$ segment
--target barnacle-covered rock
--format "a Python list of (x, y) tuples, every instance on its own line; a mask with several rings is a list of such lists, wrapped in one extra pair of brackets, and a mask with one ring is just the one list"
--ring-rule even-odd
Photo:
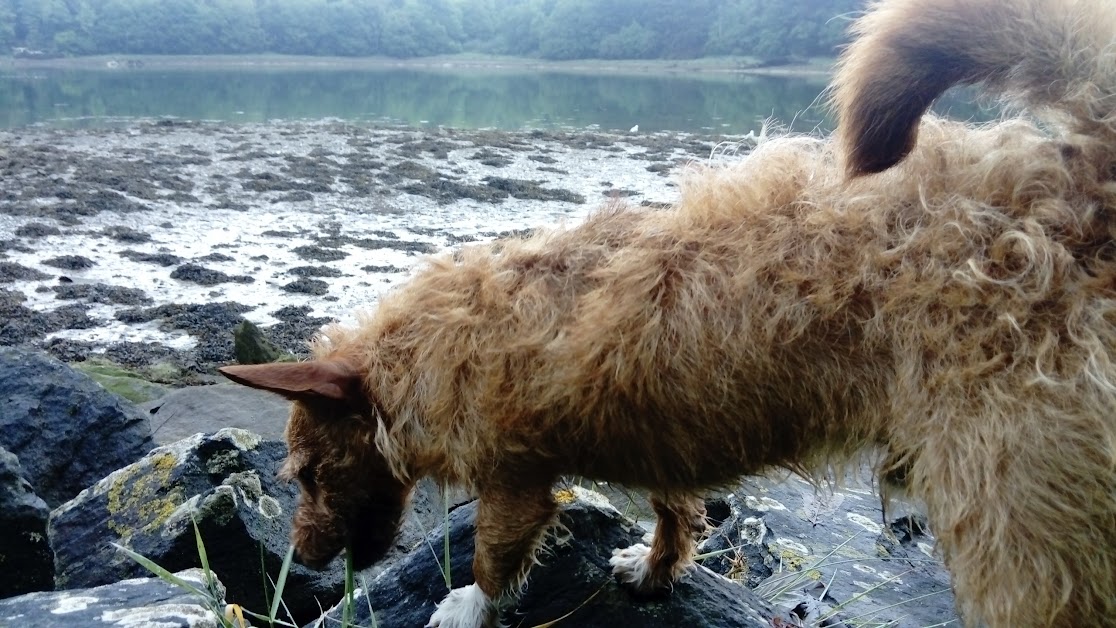
[[(172, 572), (201, 565), (193, 526), (196, 521), (211, 567), (228, 585), (228, 600), (258, 612), (267, 612), (271, 587), (289, 547), (291, 517), (296, 501), (296, 488), (276, 481), (275, 473), (286, 452), (282, 442), (266, 441), (251, 432), (229, 427), (209, 435), (199, 434), (156, 449), (135, 463), (109, 475), (51, 513), (49, 535), (56, 558), (56, 586), (65, 589), (96, 586), (148, 573), (111, 544), (127, 547)], [(293, 564), (283, 599), (296, 619), (318, 615), (318, 609), (340, 599), (343, 586), (343, 563), (337, 559), (331, 568), (318, 573)]]

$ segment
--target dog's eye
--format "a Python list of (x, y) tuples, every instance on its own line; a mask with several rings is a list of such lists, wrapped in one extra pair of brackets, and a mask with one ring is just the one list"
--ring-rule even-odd
[(307, 465), (300, 468), (296, 475), (297, 479), (306, 490), (311, 491), (316, 487), (316, 476), (315, 471), (311, 466)]

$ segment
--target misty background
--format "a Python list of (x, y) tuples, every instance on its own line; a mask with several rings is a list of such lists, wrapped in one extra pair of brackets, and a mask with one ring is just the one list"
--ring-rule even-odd
[(844, 30), (864, 0), (0, 0), (0, 51), (18, 48), (48, 56), (74, 56), (119, 54), (156, 55), (276, 54), (344, 57), (381, 56), (404, 58), (465, 53), (515, 56), (553, 60), (590, 59), (691, 59), (710, 56), (746, 56), (764, 63), (789, 63), (812, 57), (833, 57), (844, 40)]

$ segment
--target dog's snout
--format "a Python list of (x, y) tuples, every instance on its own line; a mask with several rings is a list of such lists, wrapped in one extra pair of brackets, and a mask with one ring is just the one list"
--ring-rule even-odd
[(325, 569), (334, 557), (334, 555), (326, 556), (308, 554), (304, 551), (300, 551), (296, 546), (293, 557), (293, 561), (298, 564), (313, 570), (318, 571)]

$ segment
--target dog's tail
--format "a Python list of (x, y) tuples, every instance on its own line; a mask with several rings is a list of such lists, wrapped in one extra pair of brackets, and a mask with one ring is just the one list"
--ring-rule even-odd
[(1112, 0), (881, 0), (851, 28), (854, 39), (840, 61), (830, 99), (838, 118), (838, 132), (850, 177), (883, 171), (901, 161), (915, 146), (919, 119), (939, 95), (953, 85), (982, 83), (989, 90), (1045, 116), (1065, 122), (1070, 132), (1086, 134), (1110, 145), (1116, 145), (1116, 3)]

